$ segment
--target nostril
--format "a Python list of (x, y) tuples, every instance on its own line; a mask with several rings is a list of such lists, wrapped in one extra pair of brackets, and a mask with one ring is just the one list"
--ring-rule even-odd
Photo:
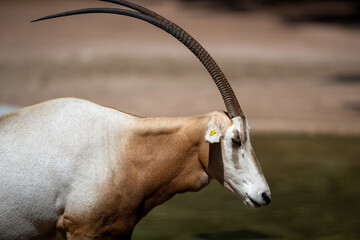
[(269, 197), (267, 193), (263, 192), (265, 193), (261, 193), (263, 194), (261, 195), (263, 199), (266, 203), (267, 206), (271, 201), (271, 198)]

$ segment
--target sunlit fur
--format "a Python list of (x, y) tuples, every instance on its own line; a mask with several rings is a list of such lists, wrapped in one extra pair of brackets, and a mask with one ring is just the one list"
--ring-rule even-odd
[[(0, 117), (0, 239), (130, 239), (134, 227), (151, 209), (169, 199), (176, 194), (188, 191), (199, 191), (215, 178), (227, 188), (243, 199), (247, 205), (254, 206), (249, 196), (260, 205), (266, 205), (261, 198), (262, 191), (271, 194), (253, 153), (249, 138), (249, 128), (245, 120), (239, 117), (231, 119), (223, 112), (218, 111), (198, 116), (173, 118), (141, 118), (79, 99), (57, 99), (21, 109)], [(237, 134), (243, 139), (244, 145), (240, 150), (234, 147), (231, 139)]]

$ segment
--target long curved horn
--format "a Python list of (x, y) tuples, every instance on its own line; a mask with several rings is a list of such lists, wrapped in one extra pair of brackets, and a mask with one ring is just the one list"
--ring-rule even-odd
[(169, 33), (185, 45), (201, 62), (208, 71), (216, 84), (221, 94), (230, 117), (240, 116), (244, 116), (236, 97), (229, 83), (221, 70), (214, 60), (206, 50), (191, 36), (180, 27), (165, 18), (150, 10), (130, 2), (121, 0), (120, 1), (112, 0), (101, 0), (99, 1), (109, 2), (125, 6), (134, 10), (139, 11), (137, 12), (123, 9), (107, 8), (92, 8), (76, 10), (55, 14), (31, 21), (34, 22), (54, 18), (80, 14), (95, 13), (107, 13), (123, 15), (136, 18), (147, 22)]
[[(182, 36), (182, 39), (176, 38), (182, 42), (185, 46), (189, 48), (202, 63), (208, 71), (211, 76), (216, 84), (222, 96), (228, 112), (231, 117), (238, 116), (244, 116), (235, 94), (232, 89), (224, 74), (213, 58), (211, 56), (193, 37), (180, 27), (176, 24), (167, 19), (160, 15), (146, 8), (131, 2), (124, 0), (98, 0), (100, 1), (112, 3), (119, 5), (124, 6), (157, 19), (174, 28), (178, 35)], [(186, 43), (183, 42), (185, 39)]]

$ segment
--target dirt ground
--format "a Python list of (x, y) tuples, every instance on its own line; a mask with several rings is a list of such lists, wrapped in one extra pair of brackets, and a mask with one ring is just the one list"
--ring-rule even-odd
[[(98, 15), (79, 16), (36, 23), (29, 21), (48, 14), (79, 8), (101, 6), (110, 7), (114, 5), (90, 0), (31, 0), (16, 0), (12, 1), (0, 1), (0, 104), (10, 104), (25, 106), (58, 97), (75, 97), (87, 99), (103, 105), (110, 106), (141, 116), (176, 116), (201, 114), (209, 111), (225, 109), (219, 93), (206, 71), (192, 54), (172, 37), (148, 24), (122, 16)], [(288, 132), (350, 134), (360, 134), (360, 29), (335, 25), (324, 25), (312, 23), (287, 23), (268, 12), (239, 13), (204, 9), (173, 1), (137, 1), (174, 21), (194, 36), (212, 55), (226, 74), (252, 127), (254, 132)]]

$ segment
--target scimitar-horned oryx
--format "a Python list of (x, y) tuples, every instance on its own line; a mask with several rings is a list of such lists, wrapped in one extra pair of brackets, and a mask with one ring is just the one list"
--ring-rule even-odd
[(133, 10), (106, 8), (97, 8), (77, 10), (48, 16), (37, 20), (87, 13), (109, 13), (130, 16), (150, 23), (164, 30), (176, 38), (192, 51), (207, 69), (218, 87), (227, 108), (227, 112), (217, 111), (197, 116), (173, 118), (163, 117), (141, 118), (79, 99), (57, 99), (20, 109), (2, 116), (0, 122), (0, 239), (130, 239), (135, 225), (154, 207), (166, 201), (178, 193), (189, 191), (197, 191), (209, 184), (211, 178), (215, 178), (227, 189), (239, 197), (250, 207), (259, 207), (269, 204), (271, 200), (270, 191), (250, 142), (250, 127), (226, 78), (213, 59), (198, 42), (178, 26), (148, 9), (126, 1), (102, 0), (128, 7)]

